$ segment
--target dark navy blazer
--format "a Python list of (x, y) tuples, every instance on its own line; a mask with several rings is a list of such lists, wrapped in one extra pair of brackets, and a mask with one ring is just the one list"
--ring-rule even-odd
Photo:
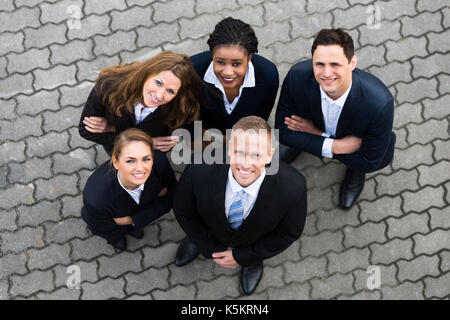
[[(386, 166), (392, 161), (395, 143), (395, 135), (392, 131), (393, 119), (393, 97), (384, 84), (377, 78), (370, 74), (359, 69), (355, 68), (352, 74), (352, 86), (339, 119), (335, 138), (341, 138), (351, 134), (362, 138), (362, 144), (360, 150), (352, 154), (334, 155), (332, 156), (349, 167), (359, 169), (365, 172), (371, 172), (381, 169)], [(319, 85), (314, 76), (311, 59), (296, 64), (291, 68), (284, 80), (276, 112), (275, 127), (280, 130), (279, 134), (281, 143), (307, 152), (322, 158), (322, 146), (325, 138), (317, 135), (289, 130), (284, 123), (285, 117), (296, 115), (311, 120), (319, 130), (325, 131), (324, 121), (322, 111)]]
[[(240, 119), (247, 116), (254, 115), (259, 116), (267, 120), (273, 108), (279, 84), (278, 70), (274, 64), (265, 58), (253, 53), (251, 61), (254, 67), (255, 73), (255, 87), (251, 88), (243, 88), (242, 93), (236, 106), (230, 115), (226, 111), (222, 92), (212, 84), (203, 81), (205, 85), (205, 90), (203, 100), (201, 104), (201, 115), (202, 125), (204, 129), (217, 128), (224, 134)], [(195, 55), (190, 58), (200, 78), (203, 78), (212, 60), (212, 56), (210, 51), (206, 51)]]

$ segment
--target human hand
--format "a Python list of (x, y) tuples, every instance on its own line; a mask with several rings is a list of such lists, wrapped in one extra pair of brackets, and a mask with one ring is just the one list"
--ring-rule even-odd
[(85, 125), (86, 130), (93, 133), (115, 132), (116, 130), (115, 126), (107, 122), (106, 118), (102, 117), (86, 117), (82, 120)]
[(289, 129), (293, 131), (306, 132), (312, 134), (319, 135), (323, 134), (321, 133), (323, 132), (316, 128), (316, 127), (312, 121), (295, 115), (293, 115), (289, 118), (290, 117), (285, 117), (285, 123)]
[(168, 191), (168, 189), (164, 187), (164, 189), (163, 187), (157, 196), (159, 197), (162, 197), (166, 195)]
[(130, 225), (134, 223), (131, 217), (129, 216), (124, 216), (126, 217), (114, 218), (113, 217), (114, 222), (118, 225)]
[(165, 136), (161, 137), (158, 137), (152, 138), (154, 143), (154, 149), (164, 152), (166, 152), (172, 149), (180, 140), (178, 136)]
[(361, 146), (362, 142), (362, 138), (361, 138), (354, 136), (346, 136), (346, 137), (339, 139), (335, 139), (332, 144), (332, 150), (331, 150), (333, 154), (350, 154), (355, 152), (359, 150)]
[(215, 263), (221, 266), (226, 268), (233, 269), (239, 266), (239, 265), (235, 260), (232, 254), (232, 250), (233, 249), (229, 248), (226, 251), (222, 252), (217, 252), (212, 254), (213, 260)]

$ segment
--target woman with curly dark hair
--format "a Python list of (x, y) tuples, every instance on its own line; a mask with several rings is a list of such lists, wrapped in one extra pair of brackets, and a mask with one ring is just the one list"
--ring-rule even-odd
[(258, 40), (252, 27), (243, 21), (229, 17), (219, 22), (207, 40), (210, 50), (190, 57), (195, 69), (206, 85), (205, 94), (201, 104), (201, 118), (204, 129), (217, 128), (224, 134), (229, 129), (241, 118), (252, 115), (259, 116), (267, 120), (273, 108), (279, 84), (279, 78), (276, 66), (271, 62), (258, 54)]
[(128, 128), (136, 127), (150, 135), (153, 139), (155, 150), (166, 152), (178, 143), (178, 137), (171, 136), (171, 132), (176, 129), (187, 125), (199, 118), (200, 110), (201, 80), (196, 73), (188, 56), (165, 51), (146, 61), (108, 67), (101, 70), (96, 85), (90, 94), (82, 112), (79, 124), (79, 133), (84, 138), (102, 144), (107, 152), (110, 154), (116, 135)]

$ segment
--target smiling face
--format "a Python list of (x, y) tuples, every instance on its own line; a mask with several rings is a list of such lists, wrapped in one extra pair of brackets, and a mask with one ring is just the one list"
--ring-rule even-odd
[(251, 53), (249, 56), (246, 50), (242, 47), (238, 45), (221, 45), (214, 49), (213, 56), (213, 70), (222, 85), (225, 89), (238, 88), (242, 85), (247, 71), (248, 64), (251, 59)]
[(274, 150), (271, 145), (271, 138), (270, 134), (261, 130), (258, 132), (250, 130), (244, 131), (238, 129), (232, 131), (231, 137), (229, 143), (229, 149), (228, 153), (230, 158), (230, 166), (234, 179), (243, 187), (247, 187), (258, 179), (261, 175), (265, 167), (271, 160), (274, 153)]
[(145, 183), (151, 172), (153, 164), (153, 160), (151, 150), (149, 145), (141, 141), (132, 141), (123, 146), (118, 159), (113, 157), (113, 165), (119, 172), (119, 177), (122, 184), (126, 189), (133, 190), (137, 188), (140, 185)]
[(169, 70), (165, 70), (155, 75), (149, 77), (145, 82), (143, 88), (143, 102), (144, 106), (153, 108), (162, 105), (166, 104), (172, 100), (177, 94), (181, 86), (181, 81), (173, 72)]
[(338, 45), (318, 45), (313, 54), (313, 70), (315, 78), (322, 88), (331, 99), (335, 100), (342, 96), (349, 87), (352, 80), (352, 71), (355, 69), (357, 60), (356, 56), (353, 56), (349, 63), (342, 47)]

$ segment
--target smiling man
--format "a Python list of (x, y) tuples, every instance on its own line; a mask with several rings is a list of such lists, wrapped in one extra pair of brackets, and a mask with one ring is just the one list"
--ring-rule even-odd
[(377, 78), (357, 68), (357, 58), (354, 54), (353, 40), (350, 35), (340, 29), (323, 29), (317, 34), (311, 49), (312, 59), (295, 64), (291, 69), (284, 80), (276, 113), (275, 127), (280, 130), (280, 141), (283, 145), (280, 149), (280, 158), (289, 163), (302, 151), (321, 157), (334, 158), (346, 165), (347, 169), (343, 183), (341, 184), (339, 206), (347, 211), (353, 206), (364, 187), (365, 173), (380, 170), (392, 162), (396, 137), (392, 131), (393, 117), (393, 97), (384, 84)]
[(305, 180), (302, 174), (287, 164), (281, 164), (277, 173), (272, 175), (266, 174), (266, 166), (271, 162), (274, 151), (272, 147), (271, 128), (263, 118), (250, 116), (241, 119), (233, 127), (230, 138), (228, 152), (230, 164), (215, 164), (211, 165), (201, 164), (188, 166), (180, 178), (174, 201), (174, 214), (188, 237), (182, 241), (178, 250), (175, 265), (183, 266), (195, 259), (200, 253), (222, 267), (231, 268), (242, 266), (242, 287), (245, 294), (251, 295), (262, 277), (263, 269), (262, 261), (281, 253), (300, 237), (304, 227), (307, 209)]

